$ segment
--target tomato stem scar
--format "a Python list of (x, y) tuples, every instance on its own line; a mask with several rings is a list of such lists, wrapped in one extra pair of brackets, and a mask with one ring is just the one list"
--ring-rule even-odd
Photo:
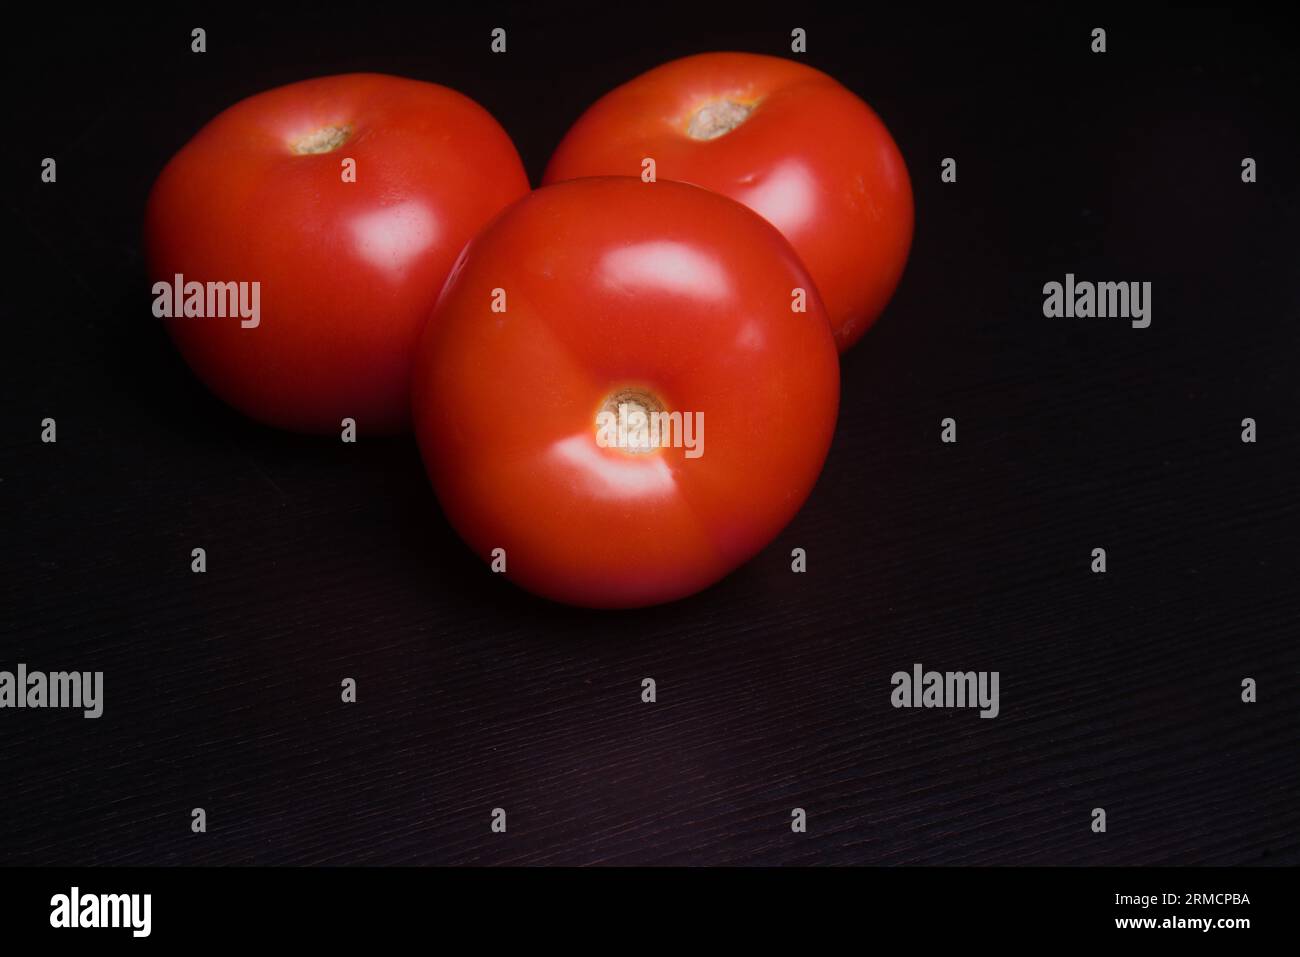
[(712, 140), (729, 133), (745, 121), (754, 109), (754, 104), (747, 104), (725, 99), (720, 99), (704, 104), (692, 114), (687, 130), (687, 135), (694, 140)]
[(351, 137), (352, 127), (347, 124), (341, 124), (322, 127), (297, 139), (292, 146), (293, 152), (300, 155), (327, 153), (340, 147)]
[[(643, 431), (646, 435), (653, 434), (648, 431), (655, 415), (664, 411), (664, 404), (654, 395), (644, 390), (632, 388), (616, 390), (606, 398), (597, 414), (598, 429), (605, 423), (620, 423), (622, 427)], [(632, 455), (645, 454), (656, 450), (657, 444), (640, 445), (632, 442), (617, 444), (619, 450)]]

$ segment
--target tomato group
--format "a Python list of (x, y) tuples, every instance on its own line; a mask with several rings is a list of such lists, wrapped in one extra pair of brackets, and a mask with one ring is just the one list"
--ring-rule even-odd
[(709, 54), (668, 63), (613, 91), (592, 106), (562, 140), (536, 193), (508, 136), (486, 111), (459, 93), (432, 84), (369, 73), (297, 82), (244, 100), (213, 119), (166, 165), (147, 200), (144, 238), (156, 305), (183, 357), (215, 394), (254, 419), (286, 429), (331, 434), (351, 418), (362, 433), (398, 432), (412, 423), (433, 487), (450, 521), (476, 554), (523, 587), (546, 598), (591, 607), (636, 607), (678, 599), (708, 586), (753, 556), (776, 536), (808, 497), (828, 451), (839, 409), (839, 356), (884, 309), (904, 268), (912, 236), (912, 196), (906, 168), (888, 131), (866, 104), (826, 75), (795, 62), (745, 54)]
[(359, 431), (394, 432), (409, 426), (409, 365), (420, 330), (454, 261), (468, 240), (496, 213), (529, 190), (527, 176), (510, 138), (484, 109), (456, 91), (432, 84), (373, 73), (314, 78), (244, 99), (212, 120), (168, 163), (153, 187), (146, 210), (145, 235), (149, 268), (159, 297), (173, 286), (176, 294), (154, 304), (184, 358), (208, 387), (229, 404), (264, 423), (298, 431), (337, 432), (343, 418), (353, 418)]
[(655, 68), (605, 95), (586, 111), (560, 143), (546, 171), (544, 183), (587, 176), (640, 174), (645, 160), (654, 160), (656, 177), (693, 183), (734, 198), (761, 214), (784, 234), (806, 264), (826, 304), (840, 351), (849, 348), (882, 313), (903, 272), (912, 238), (913, 206), (910, 182), (902, 156), (882, 121), (862, 100), (821, 71), (790, 60), (752, 54), (716, 53), (687, 57)]
[(629, 178), (591, 178), (542, 188), (504, 212), (469, 244), (451, 274), (418, 347), (412, 394), (415, 431), (435, 489), (451, 523), (483, 561), (499, 561), (507, 576), (535, 593), (569, 603), (600, 607), (631, 607), (672, 600), (702, 589), (751, 557), (777, 534), (811, 492), (832, 438), (839, 397), (838, 357), (825, 310), (800, 259), (775, 228), (738, 202), (694, 186)]

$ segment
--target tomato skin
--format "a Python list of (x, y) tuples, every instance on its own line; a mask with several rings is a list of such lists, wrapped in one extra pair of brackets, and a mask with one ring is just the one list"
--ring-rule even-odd
[[(913, 199), (906, 165), (887, 128), (867, 104), (826, 74), (803, 64), (780, 58), (744, 53), (710, 53), (686, 57), (654, 68), (608, 93), (589, 108), (566, 134), (549, 163), (543, 183), (595, 175), (639, 175), (646, 156), (656, 160), (656, 177), (694, 183), (742, 202), (776, 225), (796, 249), (815, 280), (829, 312), (840, 352), (854, 344), (883, 311), (904, 271), (913, 232)], [(752, 107), (752, 112), (736, 127), (712, 139), (696, 139), (687, 134), (693, 117), (702, 104), (723, 100)]]
[[(415, 432), (436, 493), (456, 530), (486, 562), (498, 547), (506, 550), (506, 576), (539, 596), (588, 607), (637, 607), (681, 598), (713, 583), (762, 549), (796, 513), (816, 481), (831, 441), (840, 396), (838, 358), (823, 306), (796, 254), (774, 228), (743, 206), (712, 192), (684, 184), (595, 177), (542, 188), (508, 209), (469, 244), (443, 291), (418, 348), (412, 391)], [(703, 415), (703, 442), (694, 458), (684, 445), (637, 453), (600, 445), (595, 421), (607, 398), (628, 389), (650, 394), (668, 411)], [(806, 313), (792, 310), (792, 289), (807, 289)], [(504, 311), (493, 311), (495, 289), (505, 292)]]
[[(178, 272), (189, 282), (260, 282), (260, 325), (245, 329), (238, 318), (184, 317), (163, 319), (182, 356), (202, 381), (223, 400), (260, 422), (295, 431), (338, 434), (343, 417), (355, 418), (359, 433), (392, 433), (409, 428), (409, 367), (420, 329), (462, 247), (487, 220), (530, 189), (526, 174), (510, 138), (484, 109), (454, 90), (428, 83), (377, 74), (350, 74), (308, 80), (267, 91), (239, 102), (210, 121), (168, 163), (153, 186), (144, 218), (150, 280), (171, 282)], [(294, 145), (316, 129), (348, 128), (347, 141), (327, 152), (299, 154)], [(355, 182), (344, 182), (343, 159), (355, 160)]]

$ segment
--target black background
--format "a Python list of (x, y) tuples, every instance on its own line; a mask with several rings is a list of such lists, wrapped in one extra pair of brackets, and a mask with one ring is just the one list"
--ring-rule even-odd
[[(0, 711), (0, 864), (322, 863), (1296, 863), (1300, 858), (1297, 668), (1297, 219), (1296, 45), (1279, 23), (1226, 10), (1060, 11), (1035, 6), (962, 13), (652, 5), (395, 10), (300, 3), (271, 11), (57, 15), (41, 7), (6, 25), (4, 328), (0, 668), (104, 670), (105, 716), (93, 722), (69, 711)], [(886, 315), (844, 359), (841, 420), (822, 478), (802, 513), (766, 551), (713, 589), (673, 605), (629, 613), (591, 613), (538, 601), (491, 574), (448, 529), (409, 439), (341, 442), (284, 435), (245, 421), (202, 391), (153, 319), (138, 239), (144, 199), (161, 165), (210, 117), (247, 94), (314, 75), (372, 69), (448, 84), (481, 102), (512, 134), (535, 183), (567, 125), (608, 88), (676, 55), (721, 48), (788, 55), (791, 27), (808, 29), (808, 60), (865, 97), (889, 124), (912, 171), (918, 226), (908, 270)], [(912, 666), (1001, 672), (1001, 715), (891, 709), (889, 675)], [(1069, 272), (1082, 279), (1153, 282), (1153, 323), (1042, 317), (1042, 285)], [(1107, 27), (1109, 53), (1089, 53), (1091, 27)], [(493, 26), (509, 29), (509, 53), (488, 52)], [(958, 444), (938, 441), (942, 417), (958, 419)], [(189, 52), (191, 27), (208, 29), (208, 53)], [(39, 182), (42, 157), (58, 159), (58, 184)], [(38, 441), (44, 416), (58, 419), (58, 444)], [(1090, 551), (1107, 548), (1109, 573), (1090, 574)], [(1242, 157), (1258, 159), (1259, 183), (1240, 182)], [(658, 704), (640, 703), (641, 678), (657, 679)], [(190, 833), (192, 807), (207, 809), (209, 833)], [(1259, 703), (1240, 703), (1242, 678), (1259, 681)], [(339, 702), (342, 678), (358, 680), (358, 704)], [(809, 833), (790, 833), (794, 806), (808, 809)], [(488, 830), (495, 806), (509, 811), (508, 834)], [(957, 158), (958, 183), (940, 183), (939, 162)], [(1259, 443), (1240, 442), (1243, 417), (1259, 421)], [(208, 550), (208, 573), (189, 572), (193, 547)], [(808, 549), (808, 573), (790, 573), (794, 546)], [(1091, 833), (1090, 810), (1107, 810), (1108, 833)]]

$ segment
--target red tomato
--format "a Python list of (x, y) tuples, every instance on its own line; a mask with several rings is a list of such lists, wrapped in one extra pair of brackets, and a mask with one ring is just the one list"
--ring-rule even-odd
[[(775, 229), (740, 204), (692, 185), (625, 178), (592, 178), (545, 187), (508, 209), (468, 245), (443, 292), (418, 348), (413, 384), (414, 428), (433, 484), (450, 522), (485, 561), (504, 559), (506, 576), (537, 594), (568, 603), (597, 607), (633, 607), (668, 601), (701, 590), (753, 556), (779, 532), (806, 499), (820, 471), (836, 421), (839, 389), (838, 359), (825, 311), (799, 258)], [(805, 311), (796, 311), (798, 289), (804, 290)]]
[(862, 100), (821, 71), (789, 60), (745, 53), (715, 53), (686, 57), (652, 69), (602, 97), (574, 124), (553, 155), (543, 182), (599, 175), (641, 175), (644, 158), (655, 160), (657, 178), (689, 182), (720, 192), (749, 206), (779, 228), (803, 259), (827, 306), (840, 352), (851, 346), (882, 313), (904, 270), (913, 232), (913, 197), (905, 163), (883, 122)]
[[(493, 215), (529, 190), (526, 174), (511, 140), (491, 116), (473, 101), (445, 87), (391, 76), (356, 74), (313, 79), (264, 92), (236, 104), (212, 120), (168, 163), (153, 187), (146, 211), (146, 241), (151, 279), (171, 285), (178, 274), (197, 284), (206, 315), (167, 318), (167, 328), (187, 362), (214, 393), (249, 416), (275, 426), (307, 432), (337, 432), (344, 417), (356, 419), (358, 431), (393, 432), (409, 427), (409, 366), (419, 331), (464, 243)], [(237, 318), (214, 316), (224, 306), (221, 286), (208, 310), (207, 283), (244, 283), (246, 310)], [(260, 314), (251, 315), (256, 290)]]

